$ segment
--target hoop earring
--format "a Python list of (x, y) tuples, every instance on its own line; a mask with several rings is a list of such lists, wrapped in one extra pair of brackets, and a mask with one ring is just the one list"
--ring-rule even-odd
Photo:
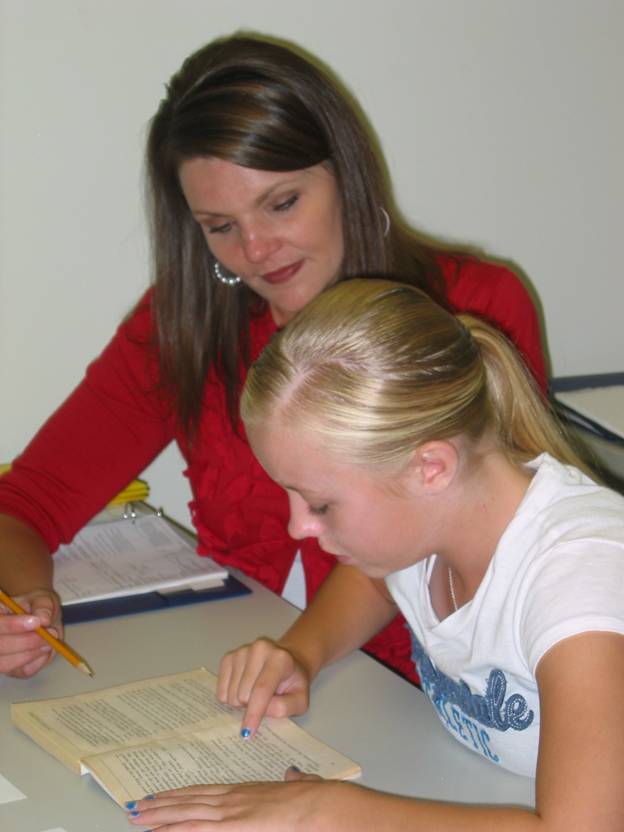
[(380, 211), (384, 220), (384, 228), (383, 237), (387, 237), (390, 231), (391, 226), (391, 222), (389, 214), (383, 206), (380, 206)]
[(235, 286), (241, 283), (241, 277), (237, 275), (226, 275), (222, 273), (221, 268), (219, 263), (215, 260), (213, 264), (214, 272), (214, 277), (220, 282), (225, 285), (230, 286)]

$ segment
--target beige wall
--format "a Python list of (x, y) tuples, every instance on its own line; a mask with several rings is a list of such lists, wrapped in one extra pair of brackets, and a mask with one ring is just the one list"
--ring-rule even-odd
[[(98, 353), (118, 321), (149, 280), (141, 199), (141, 158), (146, 125), (163, 92), (163, 85), (187, 53), (212, 37), (246, 27), (296, 40), (331, 65), (359, 98), (380, 136), (402, 209), (417, 225), (448, 238), (474, 242), (522, 267), (542, 300), (554, 373), (559, 375), (624, 370), (622, 319), (624, 291), (620, 262), (624, 183), (624, 118), (622, 104), (624, 2), (603, 0), (317, 0), (313, 3), (267, 0), (0, 0), (0, 375), (1, 402), (0, 461), (10, 459), (81, 376), (86, 360)], [(184, 520), (186, 495), (176, 451), (170, 450), (148, 472), (156, 501)]]

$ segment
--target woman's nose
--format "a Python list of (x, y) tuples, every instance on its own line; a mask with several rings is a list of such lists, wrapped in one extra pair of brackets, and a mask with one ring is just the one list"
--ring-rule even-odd
[(271, 256), (280, 246), (280, 242), (277, 236), (270, 229), (260, 226), (256, 226), (243, 232), (242, 241), (242, 245), (244, 254), (249, 263), (260, 264)]

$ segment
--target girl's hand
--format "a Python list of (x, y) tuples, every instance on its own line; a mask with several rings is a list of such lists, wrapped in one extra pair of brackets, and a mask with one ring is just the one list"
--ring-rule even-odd
[(325, 781), (314, 775), (308, 775), (289, 768), (284, 783), (256, 783), (221, 785), (200, 785), (159, 793), (152, 798), (131, 802), (126, 809), (130, 823), (162, 832), (209, 832), (219, 824), (223, 832), (289, 832), (297, 830), (324, 828), (328, 830), (339, 828), (335, 824), (336, 818), (347, 814), (359, 787), (336, 781)]
[(49, 630), (55, 636), (62, 639), (63, 633), (60, 600), (54, 591), (41, 589), (18, 596), (14, 599), (25, 609), (28, 615), (17, 615), (10, 613), (0, 602), (0, 672), (16, 678), (30, 678), (55, 657), (55, 652), (34, 630), (39, 625)]
[(303, 714), (308, 708), (310, 680), (306, 670), (289, 651), (267, 638), (261, 638), (249, 645), (245, 645), (225, 655), (221, 661), (218, 676), (217, 695), (220, 701), (231, 706), (245, 709), (242, 724), (242, 732), (246, 736), (254, 735), (264, 716), (281, 717)]

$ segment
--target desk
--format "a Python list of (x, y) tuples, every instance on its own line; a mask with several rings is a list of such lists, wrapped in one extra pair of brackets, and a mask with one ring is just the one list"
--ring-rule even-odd
[(551, 388), (557, 408), (563, 418), (591, 451), (607, 484), (624, 494), (624, 424), (622, 404), (624, 400), (624, 373), (613, 373), (555, 378), (551, 380)]
[[(216, 672), (221, 654), (261, 634), (276, 637), (294, 620), (298, 611), (254, 581), (243, 579), (255, 592), (239, 598), (68, 626), (68, 641), (89, 660), (97, 674), (94, 680), (84, 677), (60, 659), (28, 682), (0, 677), (0, 772), (29, 799), (0, 805), (0, 829), (4, 832), (39, 832), (58, 827), (70, 832), (127, 832), (130, 828), (121, 809), (88, 777), (74, 775), (10, 724), (9, 704), (16, 700), (61, 696), (201, 666)], [(462, 747), (444, 729), (422, 692), (359, 652), (322, 672), (313, 686), (311, 712), (296, 720), (307, 730), (363, 765), (363, 785), (414, 796), (461, 801), (534, 805), (534, 781), (501, 770)]]

